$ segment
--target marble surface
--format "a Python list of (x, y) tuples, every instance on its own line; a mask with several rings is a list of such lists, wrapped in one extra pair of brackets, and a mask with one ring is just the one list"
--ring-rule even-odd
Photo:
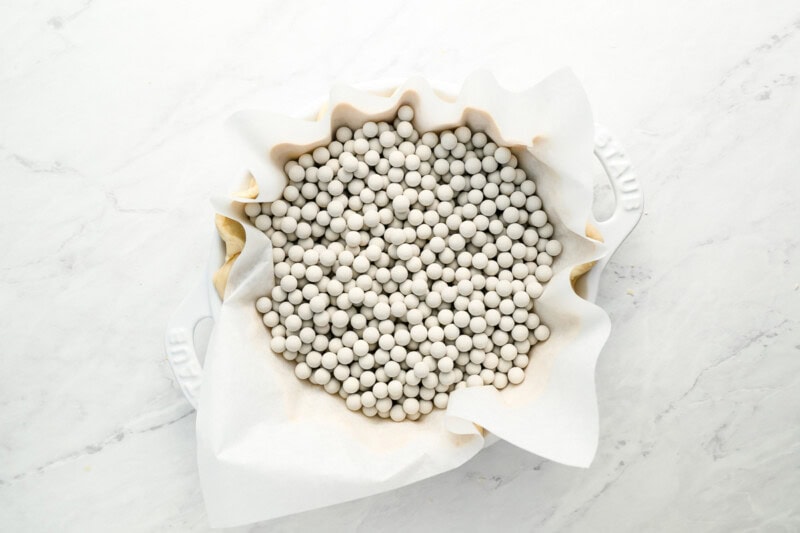
[(416, 74), (459, 83), (473, 68), (489, 67), (506, 86), (519, 89), (566, 64), (583, 80), (599, 122), (617, 134), (635, 165), (647, 199), (643, 221), (613, 259), (602, 281), (599, 303), (609, 311), (615, 328), (596, 368), (602, 433), (593, 467), (583, 470), (550, 463), (500, 442), (457, 470), (393, 492), (248, 527), (242, 531), (308, 531), (487, 530), (502, 525), (507, 531), (797, 531), (800, 527), (800, 252), (797, 203), (800, 199), (800, 6), (793, 1), (715, 3), (680, 0), (660, 5), (626, 1), (611, 8), (593, 3), (353, 3), (247, 2), (225, 9), (213, 3), (62, 1), (0, 4), (0, 242), (0, 324), (0, 531), (207, 531), (195, 462), (194, 412), (177, 389), (163, 355), (162, 336), (168, 316), (204, 272), (212, 225), (208, 195), (233, 186), (213, 141), (221, 120), (239, 107), (290, 109), (323, 95), (333, 80), (357, 81)]

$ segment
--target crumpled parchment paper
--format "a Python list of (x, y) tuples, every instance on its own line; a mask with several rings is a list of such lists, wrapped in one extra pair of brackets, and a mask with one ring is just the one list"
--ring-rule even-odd
[[(303, 121), (263, 111), (242, 111), (231, 119), (245, 167), (259, 185), (256, 199), (214, 199), (216, 212), (242, 224), (246, 242), (230, 271), (223, 303), (209, 343), (197, 416), (198, 460), (202, 488), (211, 525), (218, 527), (241, 525), (342, 502), (389, 490), (453, 469), (473, 457), (484, 445), (487, 431), (530, 452), (569, 465), (587, 467), (595, 454), (599, 432), (594, 377), (595, 362), (611, 328), (605, 311), (576, 295), (569, 280), (572, 268), (605, 255), (604, 245), (583, 236), (592, 204), (593, 120), (586, 96), (573, 73), (561, 70), (525, 92), (508, 93), (487, 72), (469, 76), (456, 99), (440, 97), (423, 79), (411, 78), (387, 98), (340, 85), (332, 88), (328, 110), (319, 121)], [(500, 391), (488, 386), (452, 392), (447, 411), (437, 410), (415, 422), (397, 423), (348, 411), (341, 398), (294, 377), (292, 364), (270, 351), (268, 332), (253, 304), (273, 286), (271, 243), (243, 214), (243, 201), (274, 201), (287, 183), (282, 168), (287, 160), (330, 141), (332, 132), (340, 125), (357, 127), (366, 120), (389, 119), (403, 103), (415, 107), (415, 125), (420, 131), (439, 130), (463, 124), (486, 131), (498, 144), (525, 149), (519, 164), (535, 177), (538, 191), (565, 250), (554, 264), (554, 275), (536, 305), (536, 311), (553, 332), (546, 342), (535, 345), (524, 383)]]

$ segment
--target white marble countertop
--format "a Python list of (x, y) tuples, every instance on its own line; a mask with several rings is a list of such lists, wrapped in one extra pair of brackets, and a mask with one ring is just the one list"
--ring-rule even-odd
[(457, 470), (393, 492), (243, 529), (253, 531), (393, 531), (414, 526), (419, 530), (600, 531), (797, 531), (800, 527), (800, 242), (798, 235), (800, 188), (800, 6), (791, 1), (718, 3), (677, 0), (656, 8), (629, 0), (613, 10), (590, 2), (555, 7), (544, 3), (362, 3), (343, 11), (339, 3), (249, 2), (225, 11), (210, 3), (64, 1), (0, 5), (0, 248), (1, 347), (0, 406), (0, 531), (206, 531), (207, 526), (195, 462), (194, 413), (175, 385), (163, 355), (162, 337), (167, 318), (204, 270), (211, 228), (210, 193), (231, 189), (231, 176), (220, 174), (212, 138), (222, 119), (238, 108), (273, 104), (287, 109), (324, 94), (333, 80), (357, 81), (417, 74), (458, 83), (474, 68), (487, 67), (510, 88), (523, 88), (560, 66), (570, 65), (585, 84), (597, 118), (627, 147), (645, 191), (646, 215), (604, 274), (599, 299), (615, 325), (597, 367), (601, 430), (598, 456), (589, 470), (549, 463), (500, 442)]

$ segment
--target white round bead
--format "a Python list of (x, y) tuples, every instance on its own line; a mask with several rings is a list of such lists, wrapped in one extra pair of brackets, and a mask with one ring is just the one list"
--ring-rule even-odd
[(524, 370), (518, 367), (514, 367), (509, 369), (507, 374), (507, 378), (510, 383), (515, 385), (521, 383), (524, 379), (525, 375)]

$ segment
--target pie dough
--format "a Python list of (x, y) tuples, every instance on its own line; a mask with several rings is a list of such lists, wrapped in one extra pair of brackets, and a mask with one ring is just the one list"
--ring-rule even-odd
[[(570, 281), (574, 288), (578, 280), (585, 274), (595, 265), (597, 261), (592, 261), (577, 266), (573, 268), (570, 274)], [(587, 222), (585, 231), (585, 235), (591, 239), (601, 242), (604, 242), (602, 235), (597, 228), (596, 228), (591, 224)]]
[[(245, 240), (245, 232), (243, 226), (238, 222), (219, 214), (215, 215), (215, 223), (218, 232), (225, 245), (225, 263), (212, 275), (212, 281), (221, 299), (224, 299), (225, 290), (232, 266), (240, 254), (243, 248)], [(255, 199), (258, 195), (258, 185), (251, 176), (248, 188), (234, 195), (241, 198)]]

